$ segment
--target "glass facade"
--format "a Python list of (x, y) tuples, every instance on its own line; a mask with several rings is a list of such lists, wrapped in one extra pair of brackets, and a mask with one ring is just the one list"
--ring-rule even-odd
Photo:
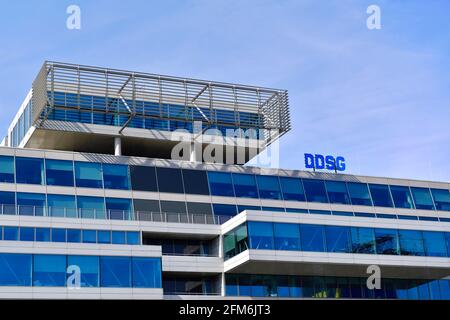
[(228, 259), (248, 249), (265, 250), (303, 251), (316, 252), (347, 253), (397, 255), (440, 257), (450, 257), (448, 251), (450, 232), (387, 229), (381, 228), (354, 227), (325, 225), (263, 222), (248, 221), (224, 235), (224, 247), (225, 259)]
[(425, 280), (411, 279), (382, 279), (381, 289), (368, 290), (366, 284), (366, 278), (338, 277), (304, 276), (253, 275), (243, 274), (239, 275), (227, 274), (225, 279), (226, 287), (226, 296), (259, 297), (284, 298), (288, 297), (295, 298), (324, 298), (337, 299), (341, 298), (364, 299), (402, 299), (425, 300), (448, 300), (450, 297), (450, 280), (444, 279)]
[(161, 271), (161, 262), (160, 258), (128, 257), (53, 255), (31, 254), (18, 254), (0, 253), (0, 286), (23, 287), (65, 287), (69, 278), (72, 274), (68, 268), (70, 266), (76, 266), (80, 268), (81, 282), (81, 287), (104, 287), (127, 288), (162, 288)]
[(446, 189), (431, 189), (425, 188), (337, 181), (249, 174), (205, 171), (201, 170), (122, 165), (47, 159), (16, 157), (0, 156), (0, 183), (18, 183), (70, 187), (74, 186), (82, 188), (99, 188), (155, 192), (178, 193), (246, 198), (309, 202), (365, 206), (377, 206), (382, 207), (450, 211), (450, 191)]

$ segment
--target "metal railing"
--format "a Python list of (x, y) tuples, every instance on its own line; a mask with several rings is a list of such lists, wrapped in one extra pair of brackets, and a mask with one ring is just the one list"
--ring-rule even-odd
[(220, 216), (209, 214), (170, 213), (168, 212), (148, 212), (138, 211), (134, 212), (127, 210), (109, 210), (97, 209), (75, 208), (51, 207), (21, 205), (17, 205), (0, 204), (0, 215), (11, 215), (49, 217), (74, 218), (81, 219), (95, 219), (137, 221), (154, 222), (177, 223), (204, 224), (220, 225), (232, 218), (228, 216)]

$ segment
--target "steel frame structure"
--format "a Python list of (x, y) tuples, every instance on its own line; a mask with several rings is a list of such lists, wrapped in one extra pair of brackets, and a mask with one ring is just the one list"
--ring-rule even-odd
[[(129, 117), (119, 130), (119, 134), (126, 128), (135, 117), (151, 118), (180, 121), (179, 117), (174, 118), (162, 110), (162, 106), (170, 104), (184, 107), (185, 117), (182, 121), (193, 122), (193, 117), (189, 114), (196, 110), (201, 116), (201, 120), (207, 128), (215, 125), (228, 126), (236, 128), (262, 130), (266, 146), (291, 129), (287, 90), (274, 89), (167, 76), (63, 63), (46, 61), (33, 83), (32, 108), (32, 123), (37, 126), (42, 126), (56, 106), (54, 97), (55, 93), (68, 93), (75, 94), (78, 98), (77, 109), (81, 108), (80, 96), (85, 95), (90, 95), (104, 98), (107, 106), (103, 112)], [(145, 101), (159, 104), (160, 109), (159, 115), (147, 115), (136, 107), (136, 101)], [(113, 110), (110, 105), (119, 100), (125, 106), (126, 111)], [(220, 110), (226, 110), (231, 117), (224, 120), (217, 116)], [(254, 115), (259, 121), (250, 121), (241, 115), (244, 113)]]

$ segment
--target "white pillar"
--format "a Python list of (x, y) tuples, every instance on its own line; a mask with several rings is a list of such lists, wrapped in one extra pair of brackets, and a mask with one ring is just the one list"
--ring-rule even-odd
[(115, 156), (121, 156), (122, 154), (122, 149), (121, 138), (119, 137), (115, 137), (114, 140), (114, 152)]

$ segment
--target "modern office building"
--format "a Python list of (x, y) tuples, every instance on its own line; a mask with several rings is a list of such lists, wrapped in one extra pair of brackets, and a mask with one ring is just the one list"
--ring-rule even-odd
[[(45, 62), (9, 129), (0, 149), (0, 298), (117, 299), (151, 299), (322, 298), (450, 299), (450, 183), (242, 166), (291, 129), (287, 91), (52, 62)], [(366, 284), (369, 265), (378, 265), (381, 271), (381, 289), (370, 290)], [(185, 147), (175, 161), (173, 150), (181, 145)], [(204, 162), (206, 153), (214, 156), (215, 163)], [(230, 130), (234, 132), (233, 137), (221, 135)]]

